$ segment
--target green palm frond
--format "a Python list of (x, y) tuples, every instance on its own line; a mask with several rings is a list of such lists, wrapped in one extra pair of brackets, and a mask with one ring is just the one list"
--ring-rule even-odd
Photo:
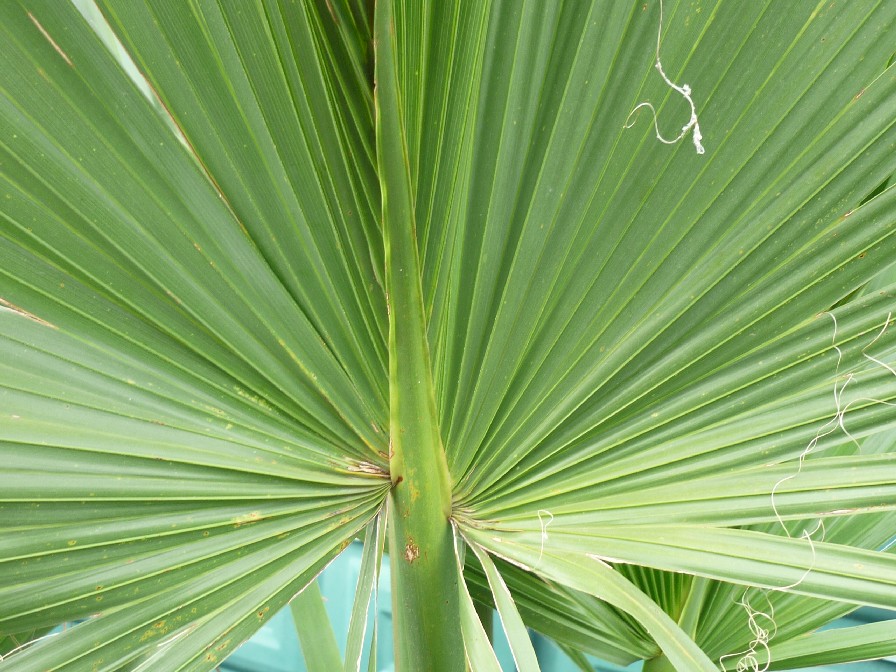
[[(294, 607), (318, 670), (337, 663), (313, 579), (355, 537), (367, 539), (344, 669), (360, 669), (365, 617), (385, 544), (391, 558), (398, 669), (497, 669), (477, 607), (496, 605), (520, 669), (538, 669), (523, 626), (540, 629), (570, 651), (592, 653), (619, 664), (647, 658), (649, 671), (734, 669), (745, 655), (774, 670), (893, 654), (892, 629), (884, 625), (810, 634), (860, 604), (896, 608), (896, 561), (891, 551), (896, 493), (896, 345), (891, 324), (896, 308), (896, 70), (892, 64), (896, 4), (883, 0), (726, 3), (712, 0), (597, 2), (358, 0), (101, 0), (90, 21), (68, 0), (12, 0), (0, 4), (0, 453), (0, 670), (209, 670), (310, 584)], [(63, 622), (81, 624), (8, 653)]]

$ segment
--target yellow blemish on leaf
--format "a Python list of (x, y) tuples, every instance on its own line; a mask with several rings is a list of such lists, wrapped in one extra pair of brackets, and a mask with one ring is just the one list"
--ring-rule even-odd
[(253, 523), (258, 521), (262, 519), (262, 514), (258, 511), (252, 511), (252, 512), (245, 514), (239, 516), (234, 519), (234, 527), (237, 528), (243, 525)]
[(147, 630), (141, 635), (140, 640), (142, 642), (152, 638), (158, 637), (166, 633), (166, 620), (161, 620), (156, 622)]

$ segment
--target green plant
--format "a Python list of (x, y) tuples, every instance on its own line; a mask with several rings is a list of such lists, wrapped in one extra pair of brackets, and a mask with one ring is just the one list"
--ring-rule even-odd
[[(357, 669), (361, 625), (386, 537), (393, 561), (396, 650), (400, 670), (496, 670), (475, 605), (496, 603), (522, 670), (536, 669), (523, 621), (568, 647), (622, 663), (646, 657), (649, 670), (765, 669), (769, 651), (774, 669), (895, 653), (893, 625), (797, 637), (861, 604), (896, 607), (896, 560), (883, 549), (892, 536), (896, 499), (894, 343), (885, 329), (896, 304), (893, 282), (896, 70), (891, 59), (896, 4), (887, 0), (813, 3), (674, 1), (655, 3), (363, 0), (102, 0), (100, 9), (147, 81), (140, 87), (73, 6), (59, 0), (0, 2), (0, 125), (3, 205), (0, 244), (0, 508), (0, 631), (6, 651), (65, 620), (87, 621), (4, 659), (0, 670), (208, 670), (300, 591), (350, 540), (363, 533), (367, 545), (346, 669)], [(692, 122), (678, 145), (663, 144), (695, 110), (706, 154), (694, 152)], [(320, 613), (313, 587), (292, 604), (298, 613)], [(305, 619), (310, 641), (325, 642), (318, 619)]]

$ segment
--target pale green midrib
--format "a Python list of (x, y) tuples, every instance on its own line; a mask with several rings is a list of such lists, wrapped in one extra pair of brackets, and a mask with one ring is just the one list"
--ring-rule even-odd
[(388, 535), (392, 561), (392, 587), (396, 668), (403, 671), (426, 669), (435, 672), (461, 672), (465, 669), (454, 553), (454, 540), (449, 521), (451, 502), (451, 484), (439, 430), (426, 330), (410, 175), (395, 57), (395, 29), (391, 0), (381, 0), (375, 7), (376, 80), (375, 97), (377, 155), (382, 196), (389, 334), (390, 466), (392, 484)]

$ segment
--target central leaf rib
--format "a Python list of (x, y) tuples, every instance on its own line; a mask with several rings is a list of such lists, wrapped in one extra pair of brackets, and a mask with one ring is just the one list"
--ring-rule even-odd
[(390, 504), (389, 543), (392, 559), (393, 613), (396, 636), (396, 661), (398, 670), (463, 670), (465, 665), (459, 626), (459, 612), (452, 530), (450, 526), (451, 484), (439, 430), (426, 333), (409, 164), (396, 72), (394, 25), (390, 0), (377, 2), (375, 18), (376, 70), (376, 140), (382, 198), (389, 325), (390, 428), (390, 468), (393, 485)]

